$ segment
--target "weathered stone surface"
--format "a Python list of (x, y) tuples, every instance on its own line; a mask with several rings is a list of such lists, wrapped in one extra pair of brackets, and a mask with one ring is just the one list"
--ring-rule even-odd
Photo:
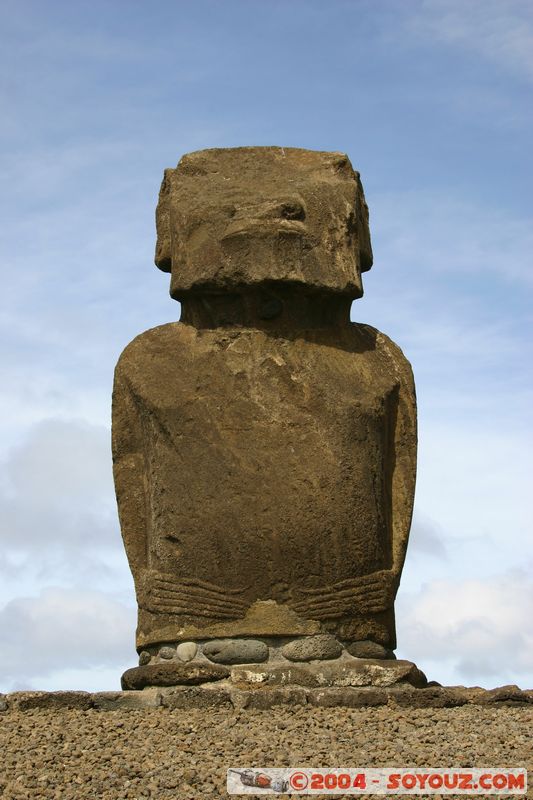
[(139, 655), (139, 666), (143, 666), (150, 663), (151, 659), (151, 654), (147, 651), (141, 651)]
[(167, 660), (173, 659), (176, 655), (176, 649), (172, 647), (168, 646), (164, 646), (159, 649), (158, 654), (160, 658)]
[(295, 705), (307, 705), (307, 691), (303, 688), (291, 686), (292, 687), (277, 687), (275, 688), (267, 687), (253, 691), (245, 692), (240, 692), (234, 699), (234, 704), (236, 708), (257, 709), (268, 709), (278, 705), (286, 704)]
[(487, 690), (480, 698), (481, 704), (506, 704), (510, 705), (521, 704), (527, 704), (531, 702), (529, 694), (520, 689), (517, 685), (507, 685), (495, 688), (491, 690)]
[(8, 701), (10, 709), (23, 711), (33, 709), (66, 709), (87, 710), (93, 706), (92, 694), (82, 691), (57, 691), (53, 692), (35, 691), (22, 691), (9, 694)]
[(233, 667), (231, 671), (231, 681), (242, 688), (249, 687), (261, 687), (269, 685), (277, 685), (316, 686), (318, 681), (311, 665), (300, 665), (284, 664), (280, 665), (262, 664), (250, 665)]
[(323, 707), (336, 707), (340, 706), (351, 707), (362, 707), (387, 705), (388, 699), (388, 693), (385, 689), (345, 687), (341, 688), (331, 687), (319, 689), (311, 689), (307, 690), (307, 702), (311, 705)]
[[(17, 692), (0, 697), (0, 710), (6, 713), (41, 709), (53, 712), (65, 709), (105, 711), (136, 710), (152, 709), (162, 705), (171, 708), (212, 708), (232, 705), (236, 709), (251, 709), (268, 708), (281, 703), (330, 707), (358, 707), (388, 705), (393, 708), (450, 708), (469, 705), (490, 706), (493, 710), (533, 705), (533, 690), (521, 690), (513, 686), (487, 690), (477, 687), (451, 686), (416, 688), (407, 684), (397, 684), (385, 687), (369, 686), (307, 686), (303, 684), (229, 683), (223, 680), (218, 683), (192, 686), (149, 687), (139, 691), (103, 692), (91, 694), (83, 692)], [(302, 673), (302, 667), (290, 668)]]
[(113, 400), (113, 452), (115, 484), (123, 537), (134, 578), (139, 608), (137, 648), (153, 648), (160, 643), (217, 638), (312, 635), (328, 632), (344, 642), (369, 640), (395, 648), (394, 601), (405, 556), (413, 502), (416, 454), (416, 405), (411, 367), (398, 347), (380, 331), (350, 321), (350, 302), (362, 294), (361, 275), (372, 263), (367, 209), (359, 177), (344, 154), (265, 147), (202, 151), (185, 156), (175, 170), (166, 170), (157, 213), (158, 240), (156, 258), (159, 267), (171, 272), (171, 295), (182, 302), (182, 320), (141, 333), (125, 350), (116, 367)]
[(332, 659), (336, 659), (341, 655), (343, 648), (341, 644), (336, 640), (334, 636), (326, 634), (323, 634), (310, 637), (306, 637), (287, 643), (282, 649), (282, 655), (289, 660), (298, 662), (303, 661)]
[(221, 665), (205, 663), (186, 663), (175, 661), (168, 661), (129, 669), (122, 676), (121, 683), (124, 690), (137, 690), (152, 686), (195, 685), (223, 679), (229, 675), (229, 670)]
[(347, 651), (353, 656), (358, 658), (383, 659), (394, 659), (395, 657), (394, 653), (380, 644), (369, 640), (365, 640), (361, 641), (355, 642), (347, 646)]
[(194, 642), (181, 642), (176, 649), (177, 657), (182, 661), (187, 662), (193, 659), (196, 655), (198, 651), (198, 645)]
[(203, 648), (203, 654), (213, 662), (225, 664), (260, 663), (267, 660), (269, 652), (268, 646), (263, 642), (258, 640), (238, 639), (226, 639), (222, 640), (216, 640), (206, 643)]
[(310, 687), (325, 686), (366, 686), (387, 687), (399, 684), (409, 684), (416, 687), (426, 686), (427, 680), (425, 676), (412, 662), (401, 660), (386, 661), (357, 659), (352, 662), (343, 661), (325, 662), (321, 664), (251, 665), (233, 667), (231, 671), (231, 680), (242, 687), (249, 685), (298, 685)]
[[(452, 695), (460, 700), (464, 700), (468, 704), (482, 704), (482, 699), (486, 693), (487, 690), (480, 687), (467, 687), (460, 685), (456, 685), (448, 687), (442, 686), (439, 683), (439, 687), (452, 694)], [(427, 687), (430, 687), (429, 682)]]
[[(285, 636), (308, 635), (319, 633), (321, 629), (319, 621), (305, 620), (297, 615), (289, 606), (280, 604), (273, 600), (262, 601), (258, 600), (251, 604), (243, 618), (232, 620), (231, 625), (231, 636)], [(149, 645), (155, 637), (160, 640), (170, 639), (174, 636), (178, 635), (185, 638), (196, 636), (200, 638), (215, 638), (223, 637), (229, 633), (228, 622), (208, 623), (200, 629), (197, 625), (186, 623), (176, 631), (176, 627), (171, 625), (150, 630), (138, 628), (137, 635), (137, 646)], [(141, 616), (145, 613), (140, 609)]]
[(418, 688), (406, 687), (390, 687), (388, 696), (390, 704), (410, 708), (441, 708), (456, 707), (468, 704), (470, 700), (468, 696), (461, 692), (457, 692), (441, 687), (426, 687)]
[(140, 710), (157, 707), (161, 705), (161, 699), (160, 690), (156, 688), (146, 688), (141, 691), (104, 692), (94, 693), (92, 696), (94, 707), (98, 710), (102, 711), (127, 710)]
[(230, 691), (225, 687), (216, 688), (192, 687), (181, 687), (162, 693), (161, 700), (163, 706), (173, 709), (204, 708), (208, 709), (211, 708), (230, 707), (231, 703)]

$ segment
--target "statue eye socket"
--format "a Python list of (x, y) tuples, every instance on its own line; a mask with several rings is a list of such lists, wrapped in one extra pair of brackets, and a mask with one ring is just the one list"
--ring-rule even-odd
[(283, 310), (283, 302), (276, 297), (270, 296), (266, 296), (261, 299), (259, 310), (259, 317), (264, 320), (270, 320), (280, 316)]
[(292, 220), (298, 220), (303, 221), (305, 218), (305, 211), (303, 207), (300, 203), (294, 203), (288, 202), (283, 204), (280, 216), (285, 219)]

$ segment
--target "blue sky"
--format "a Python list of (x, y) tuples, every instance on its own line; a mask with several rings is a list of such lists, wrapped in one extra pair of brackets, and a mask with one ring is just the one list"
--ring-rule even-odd
[(419, 476), (412, 539), (397, 604), (399, 655), (413, 659), (434, 679), (447, 683), (533, 685), (531, 502), (531, 419), (532, 161), (533, 8), (520, 0), (340, 0), (147, 2), (4, 2), (0, 4), (1, 261), (4, 273), (1, 316), (0, 502), (3, 542), (0, 557), (1, 690), (20, 688), (116, 689), (121, 671), (134, 663), (135, 602), (115, 511), (109, 452), (110, 397), (114, 365), (122, 349), (138, 332), (179, 317), (179, 305), (168, 298), (168, 277), (153, 267), (155, 205), (163, 168), (175, 165), (183, 153), (212, 146), (277, 145), (345, 151), (361, 173), (370, 210), (375, 264), (365, 276), (365, 297), (354, 304), (351, 318), (377, 326), (397, 341), (413, 364), (419, 401)]

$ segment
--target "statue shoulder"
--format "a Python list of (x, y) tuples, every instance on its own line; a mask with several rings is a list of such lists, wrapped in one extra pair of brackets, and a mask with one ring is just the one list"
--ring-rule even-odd
[(386, 361), (397, 375), (401, 382), (410, 386), (414, 386), (414, 381), (412, 368), (411, 364), (398, 344), (393, 341), (390, 337), (372, 326), (362, 323), (352, 323), (354, 328), (357, 332), (359, 337), (366, 341), (374, 350), (377, 356)]
[(147, 362), (152, 363), (162, 358), (168, 358), (169, 352), (177, 355), (180, 349), (188, 347), (193, 334), (190, 327), (178, 322), (172, 322), (149, 329), (135, 337), (123, 350), (117, 362), (115, 374), (126, 374), (143, 368)]

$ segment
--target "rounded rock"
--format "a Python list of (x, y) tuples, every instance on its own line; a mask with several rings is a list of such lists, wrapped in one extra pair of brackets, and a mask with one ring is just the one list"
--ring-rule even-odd
[(121, 679), (122, 690), (140, 690), (146, 687), (163, 686), (178, 686), (183, 685), (194, 686), (224, 679), (229, 676), (229, 669), (221, 665), (204, 663), (186, 664), (173, 660), (130, 669), (125, 672)]
[(159, 651), (158, 654), (160, 658), (168, 660), (172, 659), (176, 655), (176, 651), (173, 647), (167, 646), (162, 646)]
[(354, 642), (347, 646), (347, 651), (353, 656), (358, 658), (375, 659), (395, 659), (395, 656), (393, 652), (380, 644), (370, 640), (363, 640), (356, 642)]
[(176, 651), (177, 655), (180, 660), (184, 662), (187, 662), (191, 660), (196, 656), (198, 649), (198, 645), (194, 642), (183, 642), (178, 645)]
[(139, 666), (143, 666), (149, 664), (151, 660), (151, 655), (148, 651), (144, 650), (139, 653)]
[(282, 655), (289, 660), (294, 661), (329, 660), (338, 658), (341, 654), (343, 649), (341, 644), (330, 634), (319, 634), (319, 635), (300, 638), (286, 644), (282, 649)]
[(223, 639), (221, 640), (214, 640), (206, 643), (203, 648), (203, 654), (210, 660), (217, 663), (228, 664), (261, 663), (268, 659), (269, 649), (263, 641), (248, 639)]

